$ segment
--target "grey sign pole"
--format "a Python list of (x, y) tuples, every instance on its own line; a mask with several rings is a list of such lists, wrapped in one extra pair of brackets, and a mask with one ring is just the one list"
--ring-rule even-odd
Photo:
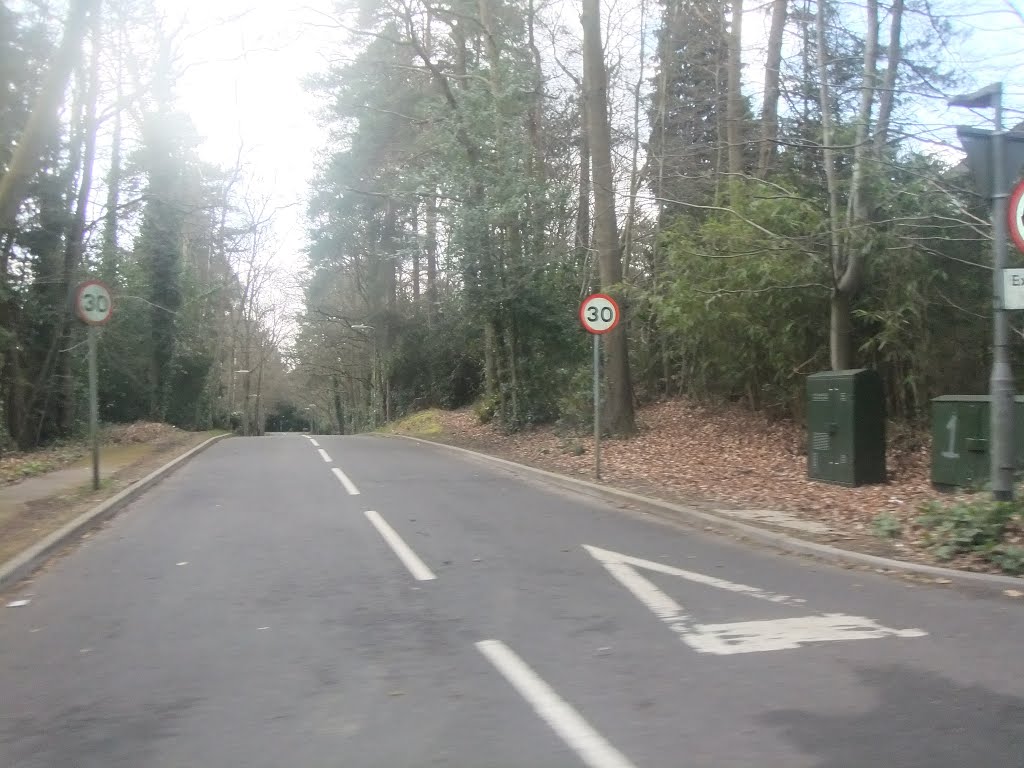
[[(993, 238), (993, 362), (990, 376), (991, 416), (990, 428), (991, 444), (990, 484), (993, 498), (998, 501), (1011, 501), (1014, 495), (1015, 455), (1014, 448), (1014, 381), (1009, 359), (1009, 330), (1004, 298), (1004, 272), (1007, 261), (1007, 202), (1009, 193), (1007, 181), (1007, 138), (1003, 128), (1002, 104), (1003, 84), (999, 81), (972, 93), (952, 98), (949, 105), (976, 109), (991, 108), (994, 112), (994, 130), (989, 138), (982, 130), (958, 129), (968, 155), (968, 161), (982, 194), (987, 194), (991, 199)], [(1015, 147), (1013, 157), (1018, 161), (1022, 158)], [(1021, 169), (1018, 162), (1012, 170), (1016, 173)]]
[(100, 456), (98, 419), (98, 376), (97, 353), (97, 336), (98, 330), (95, 325), (90, 325), (87, 330), (88, 338), (89, 414), (89, 427), (92, 456), (93, 482), (93, 489), (97, 491), (100, 487)]
[(89, 280), (78, 285), (75, 291), (74, 304), (75, 313), (80, 320), (87, 325), (89, 410), (89, 437), (91, 446), (93, 477), (93, 490), (100, 489), (100, 466), (97, 347), (98, 326), (108, 321), (114, 308), (109, 288), (96, 280)]
[(994, 346), (990, 390), (993, 401), (991, 430), (994, 440), (991, 462), (991, 480), (993, 496), (997, 501), (1011, 501), (1014, 494), (1014, 381), (1009, 359), (1009, 341), (1008, 320), (1003, 293), (1003, 274), (1007, 261), (1007, 197), (1005, 135), (1002, 122), (1002, 84), (1000, 83), (993, 97), (994, 115), (993, 158), (993, 198), (992, 203), (994, 268), (993, 272), (994, 306)]
[(593, 333), (593, 388), (594, 410), (594, 445), (595, 467), (595, 478), (599, 480), (601, 476), (601, 449), (600, 440), (601, 436), (600, 419), (600, 397), (601, 393), (600, 380), (600, 335)]

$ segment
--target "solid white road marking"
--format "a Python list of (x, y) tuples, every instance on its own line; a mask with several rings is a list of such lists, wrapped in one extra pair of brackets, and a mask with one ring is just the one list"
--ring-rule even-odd
[(435, 575), (384, 519), (376, 511), (366, 511), (365, 515), (409, 571), (414, 578), (420, 581), (432, 580), (437, 579)]
[(699, 652), (720, 655), (795, 649), (806, 643), (891, 637), (911, 638), (926, 636), (926, 632), (919, 629), (891, 629), (867, 618), (834, 613), (814, 616), (713, 624), (698, 624), (687, 614), (681, 605), (638, 572), (637, 568), (675, 576), (700, 584), (791, 607), (805, 603), (802, 599), (776, 594), (754, 587), (583, 544), (586, 550), (605, 567), (608, 572), (676, 633), (685, 644)]
[(332, 459), (331, 458), (324, 449), (320, 448), (318, 451), (321, 457), (325, 463), (331, 463)]
[(353, 482), (350, 480), (340, 468), (334, 467), (332, 471), (350, 495), (359, 495), (360, 492)]
[(561, 697), (503, 642), (491, 639), (475, 643), (478, 649), (554, 731), (581, 759), (588, 768), (634, 768), (633, 764), (586, 722), (582, 716)]
[(312, 446), (320, 448), (319, 444), (315, 439), (309, 438), (309, 442), (310, 442)]

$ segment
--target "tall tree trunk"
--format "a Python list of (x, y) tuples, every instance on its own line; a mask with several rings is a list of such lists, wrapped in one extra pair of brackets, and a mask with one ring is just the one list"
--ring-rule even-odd
[[(414, 303), (418, 305), (421, 293), (421, 254), (417, 243), (417, 247), (413, 248), (412, 254), (411, 277), (413, 299)], [(413, 218), (413, 232), (418, 234), (419, 230), (419, 222), (418, 211), (414, 211)]]
[(772, 9), (772, 18), (767, 47), (764, 75), (764, 93), (761, 124), (761, 143), (759, 152), (758, 173), (759, 178), (765, 178), (773, 162), (776, 152), (776, 143), (778, 132), (778, 105), (780, 94), (780, 74), (783, 37), (786, 25), (788, 8), (787, 0), (773, 0)]
[[(98, 123), (97, 118), (97, 107), (99, 83), (99, 57), (100, 41), (98, 15), (94, 19), (92, 34), (92, 50), (85, 96), (85, 102), (81, 129), (82, 141), (81, 168), (73, 218), (70, 225), (65, 250), (63, 272), (63, 284), (70, 290), (84, 255), (84, 237), (89, 201), (91, 192), (96, 149)], [(72, 364), (73, 356), (71, 351), (73, 334), (71, 324), (65, 320), (62, 353), (62, 401), (60, 407), (60, 430), (65, 435), (70, 435), (74, 425), (76, 393)]]
[(436, 190), (432, 190), (427, 199), (425, 216), (426, 252), (426, 292), (428, 324), (430, 324), (436, 310), (437, 296), (437, 205)]
[(537, 194), (531, 193), (527, 203), (529, 208), (526, 223), (532, 233), (529, 242), (535, 262), (543, 258), (546, 241), (546, 196), (547, 174), (542, 126), (543, 122), (544, 80), (543, 64), (540, 52), (535, 39), (535, 27), (536, 13), (534, 0), (529, 0), (527, 11), (528, 46), (531, 52), (533, 61), (533, 93), (531, 97), (528, 118), (528, 131), (531, 148), (528, 171), (529, 177), (536, 185)]
[(579, 102), (581, 127), (579, 144), (580, 160), (578, 190), (578, 208), (576, 220), (576, 234), (575, 238), (577, 254), (577, 262), (581, 271), (586, 270), (590, 259), (591, 215), (591, 160), (586, 101), (586, 92), (580, 94)]
[(63, 37), (35, 99), (29, 119), (21, 133), (7, 170), (0, 179), (0, 231), (8, 231), (14, 228), (17, 215), (24, 198), (28, 182), (38, 168), (40, 157), (47, 142), (52, 139), (62, 99), (88, 29), (88, 18), (100, 0), (73, 0), (65, 24)]
[(119, 273), (118, 233), (120, 188), (122, 172), (122, 116), (124, 49), (124, 24), (118, 24), (118, 30), (116, 84), (116, 103), (113, 118), (110, 165), (107, 175), (107, 191), (104, 215), (101, 261), (101, 273), (104, 280), (112, 285), (117, 281)]
[[(873, 145), (870, 139), (871, 116), (876, 90), (879, 21), (878, 0), (866, 0), (867, 24), (863, 58), (863, 67), (860, 94), (860, 102), (855, 127), (852, 176), (848, 196), (847, 219), (847, 243), (854, 243), (857, 239), (853, 227), (866, 222), (868, 205), (865, 187), (865, 166)], [(847, 272), (854, 260), (848, 259)]]
[[(852, 367), (852, 339), (851, 324), (852, 299), (861, 286), (869, 236), (867, 231), (869, 206), (865, 184), (865, 165), (871, 153), (870, 128), (872, 107), (877, 85), (878, 0), (866, 0), (867, 32), (865, 41), (860, 103), (856, 123), (852, 174), (848, 196), (845, 237), (839, 240), (838, 257), (833, 262), (834, 287), (830, 310), (831, 314), (830, 327), (831, 360), (833, 369), (840, 370)], [(819, 25), (823, 23), (819, 15)]]
[(742, 63), (741, 59), (742, 37), (743, 0), (731, 0), (731, 22), (728, 40), (727, 83), (728, 90), (727, 103), (727, 121), (728, 167), (731, 182), (735, 182), (743, 171), (743, 157), (744, 153), (743, 126)]
[(12, 254), (15, 240), (14, 233), (8, 232), (3, 236), (2, 263), (0, 267), (0, 327), (7, 331), (6, 354), (4, 358), (5, 404), (5, 420), (8, 434), (12, 437), (19, 449), (25, 450), (30, 446), (26, 429), (28, 422), (25, 391), (25, 382), (22, 367), (22, 352), (19, 340), (17, 296), (10, 282), (10, 258)]
[(639, 72), (633, 89), (634, 105), (633, 120), (632, 153), (630, 171), (630, 193), (626, 218), (623, 230), (621, 244), (623, 267), (623, 274), (628, 277), (632, 258), (637, 202), (640, 180), (639, 158), (641, 121), (640, 117), (643, 85), (645, 81), (646, 41), (646, 1), (641, 0), (640, 11), (640, 31)]
[(817, 5), (816, 34), (819, 87), (819, 97), (822, 125), (822, 151), (829, 201), (829, 246), (833, 285), (830, 313), (830, 357), (833, 370), (843, 370), (851, 367), (852, 351), (849, 316), (849, 296), (841, 289), (842, 263), (838, 182), (835, 164), (831, 99), (828, 72), (829, 53), (827, 47), (825, 1), (819, 0)]
[(623, 316), (618, 328), (605, 336), (607, 395), (605, 423), (612, 434), (627, 435), (636, 432), (626, 333), (625, 305), (621, 298), (622, 265), (618, 239), (615, 208), (615, 195), (611, 159), (611, 140), (607, 96), (607, 74), (602, 48), (599, 0), (583, 0), (584, 64), (588, 89), (587, 99), (588, 129), (591, 147), (595, 206), (595, 241), (599, 256), (601, 283), (604, 289), (618, 294)]
[(875, 158), (880, 158), (888, 140), (889, 129), (895, 98), (895, 91), (897, 83), (899, 66), (902, 60), (901, 34), (904, 0), (893, 0), (890, 16), (890, 36), (886, 55), (887, 67), (881, 90), (878, 115), (873, 138), (873, 153)]

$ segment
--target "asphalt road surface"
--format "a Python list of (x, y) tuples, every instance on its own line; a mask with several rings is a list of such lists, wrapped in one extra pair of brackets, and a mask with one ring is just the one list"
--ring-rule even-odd
[(225, 440), (202, 454), (0, 604), (0, 766), (62, 768), (328, 768), (580, 768), (1024, 767), (1024, 605), (1008, 599), (979, 597), (778, 555), (559, 491), (438, 447), (385, 438), (288, 436)]

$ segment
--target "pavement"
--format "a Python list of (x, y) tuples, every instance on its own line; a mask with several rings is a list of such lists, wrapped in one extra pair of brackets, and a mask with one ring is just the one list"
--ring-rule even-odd
[(441, 447), (384, 438), (282, 436), (219, 442), (123, 511), (117, 518), (0, 602), (0, 764), (6, 768), (152, 766), (338, 767), (587, 768), (778, 768), (1024, 766), (1024, 664), (1020, 652), (1024, 603), (921, 585), (777, 554), (567, 492), (489, 462), (455, 455)]
[[(33, 502), (82, 491), (92, 486), (92, 456), (86, 456), (68, 467), (40, 474), (0, 488), (0, 510), (25, 507)], [(157, 453), (159, 449), (147, 444), (135, 444), (124, 446), (104, 446), (101, 450), (101, 469), (105, 477), (131, 466), (150, 455)]]

